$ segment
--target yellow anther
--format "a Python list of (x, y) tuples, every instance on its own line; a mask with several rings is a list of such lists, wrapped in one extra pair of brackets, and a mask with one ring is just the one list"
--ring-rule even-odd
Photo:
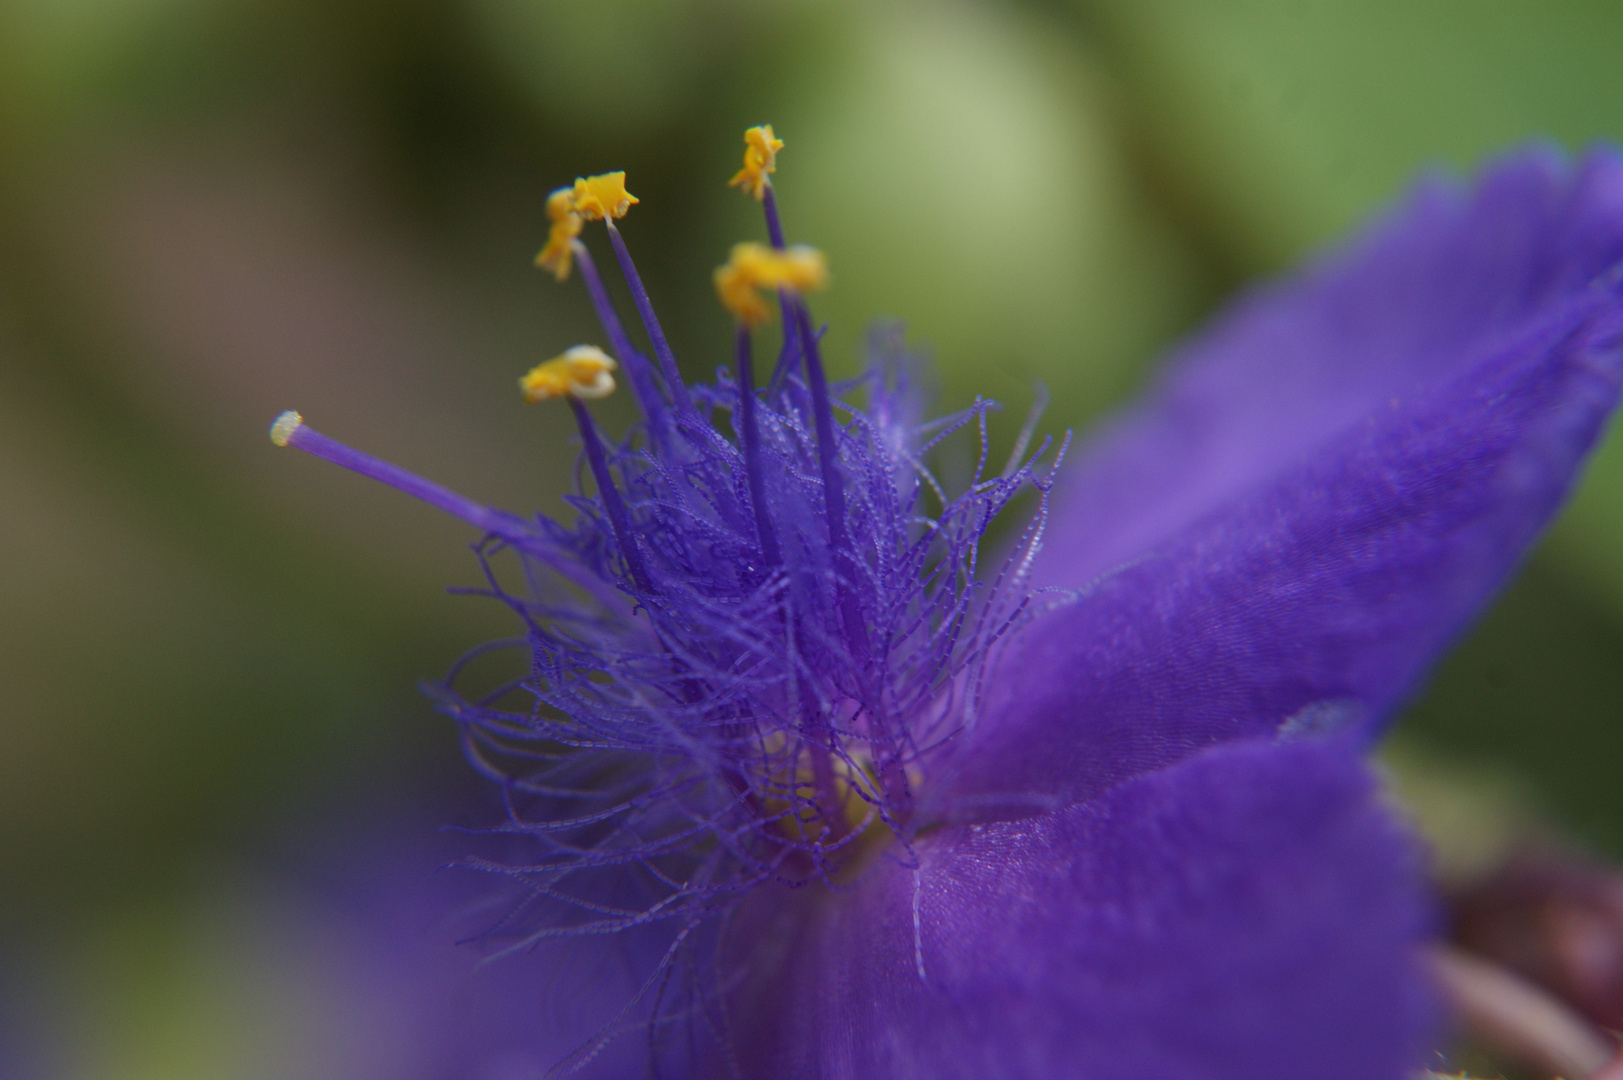
[(724, 306), (748, 327), (758, 325), (770, 319), (771, 310), (759, 294), (759, 290), (788, 289), (798, 292), (816, 291), (826, 287), (828, 279), (826, 260), (819, 250), (799, 244), (782, 250), (751, 242), (734, 245), (728, 263), (714, 271), (714, 279), (718, 294)]
[(621, 171), (576, 179), (572, 194), (574, 210), (587, 220), (624, 217), (630, 206), (640, 201), (625, 189), (625, 172)]
[(775, 172), (775, 155), (785, 144), (775, 136), (769, 124), (750, 128), (743, 134), (746, 145), (743, 161), (743, 167), (729, 182), (729, 186), (739, 186), (758, 200), (763, 200), (766, 186), (770, 183), (768, 174)]
[(525, 400), (532, 404), (557, 397), (570, 396), (586, 399), (604, 398), (616, 388), (612, 373), (617, 366), (614, 360), (596, 346), (578, 345), (567, 350), (560, 356), (536, 366), (519, 381)]
[(718, 295), (724, 307), (746, 326), (754, 327), (770, 321), (771, 309), (757, 290), (754, 280), (734, 265), (730, 263), (716, 268), (713, 276)]
[(791, 288), (798, 292), (819, 291), (827, 287), (828, 275), (826, 259), (820, 251), (807, 245), (793, 245), (781, 250), (751, 243), (740, 246), (748, 249), (743, 256), (746, 263), (758, 277), (760, 285), (765, 288)]
[(551, 226), (547, 243), (536, 259), (537, 266), (551, 271), (560, 283), (568, 278), (572, 269), (573, 243), (582, 230), (583, 220), (575, 206), (573, 186), (555, 190), (548, 197), (546, 210)]

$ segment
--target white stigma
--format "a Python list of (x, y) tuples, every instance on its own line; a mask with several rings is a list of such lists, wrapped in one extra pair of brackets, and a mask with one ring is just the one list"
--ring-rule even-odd
[(286, 410), (277, 416), (271, 425), (269, 433), (271, 441), (278, 447), (286, 447), (296, 431), (303, 425), (303, 417), (295, 410)]

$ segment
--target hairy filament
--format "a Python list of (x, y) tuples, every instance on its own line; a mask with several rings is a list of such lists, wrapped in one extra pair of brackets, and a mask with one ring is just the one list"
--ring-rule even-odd
[(694, 408), (689, 392), (680, 374), (675, 357), (668, 343), (648, 295), (618, 228), (609, 220), (605, 221), (613, 248), (641, 319), (652, 343), (664, 378), (679, 413), (686, 414), (693, 412)]

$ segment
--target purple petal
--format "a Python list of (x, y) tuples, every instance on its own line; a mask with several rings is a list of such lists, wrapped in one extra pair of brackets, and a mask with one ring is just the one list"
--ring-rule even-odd
[(637, 998), (640, 973), (652, 969), (647, 954), (659, 955), (660, 943), (635, 934), (583, 937), (503, 956), (457, 940), (487, 931), (509, 907), (487, 876), (435, 868), (468, 846), (466, 835), (437, 833), (408, 810), (402, 820), (339, 829), (331, 850), (297, 850), (293, 887), (279, 899), (287, 951), (319, 956), (324, 977), (304, 991), (323, 1002), (326, 1045), (314, 1064), (319, 1074), (371, 1080), (532, 1080), (558, 1065), (576, 1065), (606, 1029), (625, 1029), (570, 1076), (591, 1080), (640, 1075), (646, 1061), (647, 1034), (639, 1025), (646, 1010), (623, 1009)]
[(1276, 476), (1370, 413), (1517, 344), (1623, 258), (1623, 158), (1598, 149), (1574, 172), (1554, 151), (1532, 150), (1507, 157), (1486, 170), (1475, 190), (1463, 190), (1437, 177), (1423, 183), (1371, 236), (1301, 275), (1259, 290), (1243, 300), (1177, 355), (1149, 398), (1092, 439), (1064, 479), (1039, 573), (1048, 583), (1077, 586), (1144, 552), (1239, 494)]
[[(1623, 163), (1599, 155), (1568, 185), (1539, 158), (1514, 159), (1489, 175), (1471, 202), (1461, 207), (1430, 189), (1363, 251), (1310, 278), (1253, 299), (1187, 355), (1152, 402), (1125, 420), (1071, 481), (1040, 577), (1076, 585), (1138, 544), (1131, 561), (1095, 580), (1078, 601), (1032, 623), (1012, 646), (990, 683), (983, 720), (940, 800), (974, 804), (1011, 795), (1078, 801), (1121, 779), (1221, 739), (1356, 724), (1369, 730), (1392, 713), (1435, 657), (1503, 583), (1564, 497), (1616, 400), (1623, 347), (1623, 286), (1615, 269), (1594, 282), (1590, 276), (1623, 257)], [(1151, 437), (1174, 439), (1175, 451), (1150, 450)]]
[(886, 862), (846, 894), (771, 894), (744, 916), (755, 978), (738, 994), (740, 1054), (746, 1076), (940, 1078), (1132, 1077), (1136, 1080), (1295, 1077), (1398, 1078), (1419, 1061), (1432, 1013), (1416, 960), (1429, 920), (1413, 846), (1378, 803), (1365, 767), (1338, 741), (1227, 744), (1126, 783), (1093, 802), (1025, 820), (946, 830), (921, 842), (916, 938), (913, 871)]

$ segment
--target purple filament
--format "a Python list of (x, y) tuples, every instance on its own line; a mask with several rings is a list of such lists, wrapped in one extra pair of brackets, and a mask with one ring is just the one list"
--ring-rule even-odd
[(610, 240), (642, 321), (652, 343), (663, 374), (674, 401), (680, 413), (691, 413), (694, 408), (688, 389), (682, 379), (674, 356), (664, 335), (647, 293), (619, 231), (611, 219), (605, 218)]
[(773, 247), (780, 250), (786, 246), (774, 189), (769, 179), (764, 185), (762, 201), (770, 242)]
[(812, 402), (830, 545), (842, 577), (839, 602), (847, 640), (860, 657), (867, 657), (867, 632), (853, 590), (860, 584), (846, 532), (844, 479), (840, 467), (840, 449), (836, 441), (831, 399), (816, 337), (812, 330), (807, 306), (798, 296), (787, 300), (795, 312)]
[(610, 471), (602, 443), (591, 416), (579, 398), (571, 394), (567, 398), (580, 431), (588, 464), (599, 489), (599, 495), (616, 541), (629, 572), (639, 591), (646, 593), (652, 589), (632, 532), (623, 501)]
[(663, 410), (663, 402), (646, 358), (634, 348), (615, 310), (594, 262), (584, 244), (577, 239), (572, 245), (573, 253), (597, 316), (618, 358), (626, 371), (636, 402), (649, 421), (651, 428), (656, 427)]
[[(781, 392), (784, 381), (798, 359), (795, 349), (796, 335), (793, 331), (792, 310), (789, 298), (781, 292), (778, 297), (784, 335), (780, 355), (768, 388), (768, 397), (776, 399)], [(771, 247), (782, 251), (786, 245), (774, 188), (768, 179), (763, 190), (762, 202)]]
[(756, 415), (756, 404), (750, 332), (747, 326), (740, 322), (736, 337), (736, 356), (739, 403), (739, 434), (747, 477), (748, 489), (764, 562), (768, 568), (780, 565), (782, 559), (766, 500), (766, 489), (761, 457), (760, 438)]
[(839, 448), (836, 442), (831, 402), (826, 377), (805, 304), (797, 299), (792, 304), (796, 316), (795, 323), (799, 333), (812, 402), (821, 476), (823, 483), (830, 545), (836, 549), (843, 549), (847, 543), (845, 528), (845, 493), (839, 465)]

